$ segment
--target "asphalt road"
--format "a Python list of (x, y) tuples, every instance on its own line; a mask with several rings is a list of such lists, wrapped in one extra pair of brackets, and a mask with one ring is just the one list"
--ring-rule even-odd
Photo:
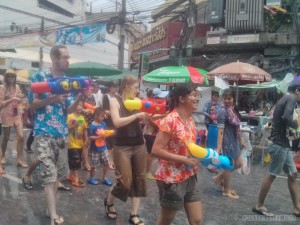
[[(216, 225), (271, 224), (300, 224), (300, 218), (293, 217), (292, 212), (293, 208), (287, 185), (287, 180), (284, 174), (276, 179), (266, 200), (266, 207), (277, 216), (271, 219), (252, 213), (251, 209), (256, 203), (263, 175), (266, 173), (266, 167), (262, 167), (259, 163), (254, 160), (250, 175), (233, 174), (232, 183), (234, 188), (240, 197), (237, 201), (224, 196), (217, 189), (212, 179), (213, 174), (209, 173), (205, 168), (201, 168), (198, 178), (202, 194), (202, 201), (204, 209), (205, 225)], [(15, 145), (15, 139), (12, 135), (12, 141), (9, 142), (7, 158), (8, 162), (6, 166), (7, 174), (0, 177), (0, 225), (40, 225), (49, 224), (49, 219), (45, 217), (45, 200), (38, 170), (35, 171), (32, 178), (34, 189), (30, 191), (25, 190), (22, 185), (21, 179), (26, 170), (21, 168), (16, 168), (16, 152), (13, 150)], [(108, 220), (105, 214), (103, 200), (107, 195), (109, 191), (109, 187), (102, 185), (93, 186), (88, 184), (85, 188), (78, 188), (72, 187), (72, 192), (58, 191), (58, 213), (64, 217), (66, 225), (127, 225), (130, 211), (130, 202), (124, 203), (120, 201), (116, 200), (116, 208), (118, 215), (117, 221)], [(147, 180), (147, 190), (148, 196), (142, 200), (139, 214), (144, 221), (146, 225), (154, 225), (159, 212), (158, 190), (155, 181)], [(179, 211), (172, 225), (183, 225), (188, 224), (184, 211)], [(88, 172), (81, 170), (80, 175), (85, 181), (88, 176)], [(34, 154), (25, 154), (28, 163), (34, 158)], [(99, 178), (102, 170), (98, 169), (96, 173)], [(111, 171), (111, 179), (114, 177), (113, 171)], [(300, 186), (300, 179), (297, 180), (298, 186)], [(64, 183), (70, 186), (67, 180)], [(152, 169), (155, 170), (155, 163)], [(298, 190), (300, 196), (300, 187)]]

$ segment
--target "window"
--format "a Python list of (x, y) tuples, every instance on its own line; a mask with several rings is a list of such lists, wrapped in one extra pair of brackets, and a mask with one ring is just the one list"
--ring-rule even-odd
[(246, 14), (246, 10), (247, 0), (240, 0), (239, 10), (239, 14)]

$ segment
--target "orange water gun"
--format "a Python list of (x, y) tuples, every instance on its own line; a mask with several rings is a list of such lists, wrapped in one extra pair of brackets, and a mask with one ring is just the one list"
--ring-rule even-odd
[(96, 139), (95, 141), (95, 145), (98, 147), (100, 147), (104, 146), (105, 142), (104, 138), (111, 136), (112, 136), (116, 133), (115, 132), (114, 130), (107, 130), (101, 129), (97, 129), (96, 131), (96, 135), (99, 136), (104, 137), (100, 139)]
[(93, 113), (95, 111), (96, 107), (95, 105), (92, 105), (86, 102), (85, 101), (83, 105), (85, 109), (88, 113)]

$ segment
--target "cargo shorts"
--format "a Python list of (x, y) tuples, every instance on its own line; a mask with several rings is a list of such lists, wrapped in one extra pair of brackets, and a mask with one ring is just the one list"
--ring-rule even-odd
[(44, 184), (48, 183), (55, 182), (59, 179), (63, 179), (67, 177), (69, 173), (68, 162), (68, 137), (60, 137), (56, 138), (48, 136), (43, 136), (39, 135), (35, 137), (35, 144), (37, 155), (37, 157), (40, 162), (40, 174)]

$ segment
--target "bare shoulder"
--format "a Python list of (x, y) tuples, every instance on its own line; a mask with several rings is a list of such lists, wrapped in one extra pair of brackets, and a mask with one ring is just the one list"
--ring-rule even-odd
[(115, 98), (111, 98), (110, 100), (111, 102), (111, 106), (109, 107), (115, 108), (119, 108), (120, 106), (118, 101), (117, 98), (113, 97)]

